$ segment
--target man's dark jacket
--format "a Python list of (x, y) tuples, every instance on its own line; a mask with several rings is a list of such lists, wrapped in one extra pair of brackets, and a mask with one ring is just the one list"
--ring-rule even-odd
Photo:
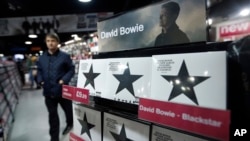
[(43, 87), (43, 92), (44, 96), (53, 96), (58, 97), (62, 96), (62, 86), (63, 85), (59, 84), (59, 80), (63, 80), (64, 84), (66, 84), (67, 85), (74, 74), (75, 73), (74, 66), (69, 54), (66, 53), (61, 51), (59, 49), (52, 55), (50, 54), (46, 51), (43, 55), (39, 57), (38, 66), (38, 83), (44, 82)]
[(184, 32), (180, 30), (178, 26), (175, 24), (174, 24), (170, 27), (169, 27), (167, 31), (165, 32), (167, 33), (162, 33), (157, 36), (155, 42), (155, 46), (159, 46), (170, 45), (178, 44), (189, 43), (190, 41), (188, 37)]

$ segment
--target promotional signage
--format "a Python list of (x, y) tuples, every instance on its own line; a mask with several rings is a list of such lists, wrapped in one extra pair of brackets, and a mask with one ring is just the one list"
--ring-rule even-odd
[(250, 20), (248, 19), (241, 19), (243, 20), (229, 21), (223, 22), (219, 24), (215, 25), (216, 29), (216, 41), (221, 41), (236, 40), (240, 39), (250, 34)]
[(88, 105), (89, 103), (89, 91), (88, 89), (84, 89), (71, 86), (65, 85), (63, 85), (62, 90), (62, 97), (70, 100), (76, 101), (81, 103), (86, 104)]
[(102, 97), (100, 96), (104, 93), (105, 85), (106, 75), (107, 59), (94, 59), (92, 60), (80, 60), (79, 67), (77, 85), (77, 87), (80, 88), (88, 89), (91, 96), (97, 96)]
[(106, 72), (107, 72), (105, 81), (103, 81), (103, 83), (105, 87), (105, 92), (100, 97), (109, 99), (126, 103), (134, 104), (138, 105), (139, 101), (139, 97), (149, 97), (150, 87), (151, 84), (150, 81), (151, 70), (149, 69), (151, 66), (151, 57), (140, 57), (136, 58), (126, 58), (108, 59), (106, 70)]
[(194, 53), (179, 54), (159, 55), (152, 55), (152, 65), (151, 92), (148, 98), (158, 100), (177, 103), (181, 103), (195, 106), (211, 108), (218, 109), (226, 109), (227, 104), (226, 91), (226, 74), (227, 76), (226, 67), (226, 51), (218, 51), (216, 52)]
[(75, 87), (67, 85), (63, 85), (62, 90), (62, 97), (70, 100), (73, 100), (75, 95)]
[(221, 140), (228, 141), (229, 139), (230, 112), (226, 110), (219, 110), (187, 105), (160, 101), (152, 100), (148, 99), (140, 98), (138, 113), (138, 118), (156, 123), (186, 131), (191, 132), (205, 136)]
[(149, 125), (138, 122), (121, 117), (114, 115), (106, 113), (104, 113), (103, 126), (103, 141), (149, 141), (150, 126)]
[[(174, 0), (170, 1), (166, 1), (153, 4), (136, 10), (130, 11), (126, 13), (107, 20), (102, 21), (97, 23), (98, 34), (99, 40), (99, 52), (108, 52), (113, 51), (126, 50), (138, 48), (144, 48), (158, 46), (162, 46), (178, 44), (183, 44), (193, 42), (201, 42), (206, 41), (206, 13), (205, 0), (190, 0), (186, 1), (180, 0)], [(166, 19), (170, 19), (172, 20), (163, 21)], [(164, 11), (168, 11), (165, 14)]]
[(168, 129), (153, 125), (152, 128), (151, 141), (183, 141), (181, 140), (185, 139), (185, 141), (208, 141), (210, 140), (202, 139), (203, 138), (193, 136), (179, 132), (172, 130)]
[(230, 36), (242, 34), (250, 34), (250, 21), (245, 21), (247, 22), (232, 23), (234, 24), (223, 25), (219, 27), (219, 33), (221, 37)]
[(89, 90), (88, 89), (76, 88), (75, 89), (75, 95), (73, 100), (79, 102), (84, 103), (82, 104), (87, 104), (88, 106), (89, 102)]
[(102, 132), (101, 128), (102, 124), (101, 112), (96, 110), (85, 107), (84, 107), (80, 105), (73, 104), (73, 122), (74, 126), (72, 131), (71, 138), (77, 139), (75, 140), (78, 141), (101, 141), (102, 136)]

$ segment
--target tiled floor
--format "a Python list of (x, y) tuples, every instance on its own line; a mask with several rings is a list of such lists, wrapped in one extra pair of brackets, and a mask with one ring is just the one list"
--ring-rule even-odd
[[(17, 106), (15, 113), (15, 120), (14, 122), (7, 141), (50, 141), (50, 137), (48, 132), (49, 130), (48, 119), (48, 115), (46, 107), (44, 102), (44, 98), (42, 95), (42, 90), (37, 90), (33, 89), (35, 90), (23, 90), (19, 100), (19, 104)], [(69, 135), (62, 136), (61, 134), (65, 126), (66, 126), (64, 113), (61, 108), (60, 105), (58, 109), (58, 110), (60, 118), (60, 141), (69, 141)]]

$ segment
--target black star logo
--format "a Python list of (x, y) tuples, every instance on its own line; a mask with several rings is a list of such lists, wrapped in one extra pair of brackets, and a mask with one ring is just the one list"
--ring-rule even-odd
[(84, 119), (82, 120), (78, 119), (78, 120), (82, 127), (81, 131), (81, 135), (86, 132), (87, 134), (90, 138), (92, 140), (91, 138), (90, 129), (94, 127), (95, 127), (95, 125), (88, 123), (86, 115), (86, 113), (84, 113)]
[(110, 132), (112, 136), (113, 136), (116, 141), (134, 141), (132, 140), (127, 138), (126, 135), (124, 124), (123, 123), (122, 128), (119, 135), (112, 132)]
[(183, 93), (184, 94), (191, 100), (199, 106), (198, 101), (196, 97), (195, 92), (193, 88), (195, 86), (207, 79), (210, 77), (194, 76), (189, 76), (189, 74), (184, 60), (181, 66), (180, 70), (177, 76), (174, 76), (162, 75), (163, 79), (164, 78), (168, 81), (173, 85), (173, 88), (170, 95), (169, 99), (168, 99), (169, 101), (174, 98), (178, 96)]
[(85, 88), (88, 84), (92, 84), (91, 85), (95, 90), (94, 79), (101, 73), (93, 73), (93, 66), (91, 65), (89, 72), (90, 73), (83, 73), (86, 78), (86, 81), (84, 86)]
[(127, 63), (127, 68), (125, 69), (123, 74), (113, 74), (115, 78), (119, 81), (120, 81), (120, 83), (117, 89), (116, 94), (118, 93), (122, 90), (126, 88), (134, 97), (134, 91), (132, 83), (138, 79), (142, 76), (144, 75), (131, 75), (130, 72), (129, 66)]

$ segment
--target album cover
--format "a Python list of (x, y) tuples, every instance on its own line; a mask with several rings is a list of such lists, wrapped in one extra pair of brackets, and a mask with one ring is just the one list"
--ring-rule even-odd
[(155, 125), (153, 125), (152, 128), (151, 141), (208, 141), (208, 140), (200, 138), (201, 137), (197, 137), (190, 135), (179, 132), (165, 128), (160, 127)]
[(151, 61), (151, 57), (140, 57), (136, 58), (123, 58), (109, 59), (107, 65), (106, 72), (107, 72), (105, 84), (105, 91), (103, 95), (101, 96), (104, 98), (122, 102), (133, 104), (138, 104), (139, 100), (139, 97), (148, 97), (150, 90)]
[(96, 110), (85, 107), (80, 105), (74, 104), (73, 105), (73, 119), (74, 125), (73, 130), (72, 132), (78, 137), (84, 140), (85, 141), (101, 141), (102, 132), (101, 128), (102, 124), (101, 112)]
[(89, 89), (89, 94), (92, 96), (101, 96), (105, 88), (104, 88), (106, 73), (105, 69), (106, 65), (106, 60), (108, 59), (92, 59), (90, 60), (80, 60), (79, 67), (77, 85), (78, 88), (82, 88)]
[(149, 141), (150, 127), (148, 124), (145, 124), (135, 121), (121, 117), (107, 113), (104, 113), (103, 130), (103, 141), (145, 141)]
[(151, 92), (149, 98), (164, 101), (173, 102), (198, 106), (210, 108), (221, 109), (226, 109), (226, 78), (227, 74), (226, 69), (226, 51), (219, 51), (215, 52), (195, 53), (178, 54), (160, 55), (152, 55), (152, 73)]

